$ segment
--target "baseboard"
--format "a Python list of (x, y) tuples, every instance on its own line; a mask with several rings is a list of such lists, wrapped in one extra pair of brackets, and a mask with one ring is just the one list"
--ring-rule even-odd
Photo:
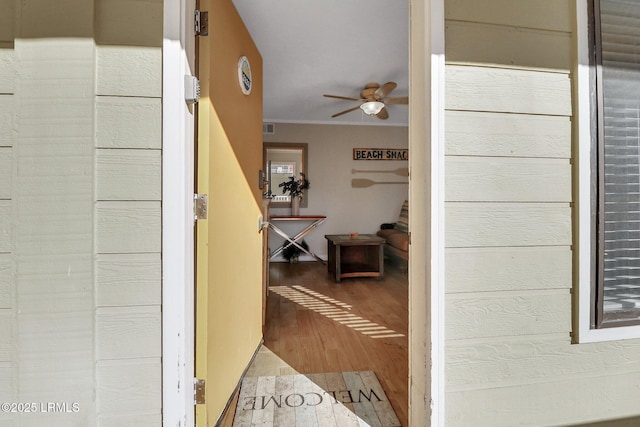
[(216, 427), (219, 427), (225, 418), (229, 411), (236, 396), (239, 392), (243, 381), (249, 369), (253, 363), (259, 352), (264, 342), (264, 339), (261, 339), (250, 360), (240, 377), (240, 378), (233, 392), (229, 398), (223, 410), (215, 424)]

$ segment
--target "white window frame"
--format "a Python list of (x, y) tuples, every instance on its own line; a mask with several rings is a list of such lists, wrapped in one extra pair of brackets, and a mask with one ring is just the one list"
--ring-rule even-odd
[(580, 343), (609, 341), (640, 338), (640, 325), (601, 328), (596, 330), (591, 327), (591, 311), (593, 302), (591, 294), (591, 252), (592, 248), (591, 229), (591, 136), (590, 110), (591, 106), (590, 89), (591, 84), (590, 79), (589, 36), (588, 32), (589, 18), (588, 4), (590, 0), (576, 0), (576, 30), (577, 68), (575, 73), (574, 100), (574, 115), (576, 124), (574, 133), (577, 161), (577, 238), (574, 246), (577, 252), (577, 304), (578, 328), (574, 335), (574, 339)]

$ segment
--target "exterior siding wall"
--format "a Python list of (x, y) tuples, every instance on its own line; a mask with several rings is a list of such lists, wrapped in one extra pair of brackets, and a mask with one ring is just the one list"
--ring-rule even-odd
[(95, 279), (96, 301), (96, 365), (98, 426), (156, 426), (161, 424), (162, 381), (161, 376), (161, 204), (162, 184), (161, 117), (162, 1), (114, 1), (96, 0), (96, 55), (97, 91), (95, 99), (96, 119), (95, 171), (96, 181)]
[(639, 415), (635, 385), (640, 374), (640, 342), (636, 340), (589, 344), (571, 344), (572, 232), (572, 163), (571, 90), (573, 2), (569, 0), (518, 1), (504, 0), (446, 0), (446, 9), (446, 276), (446, 420), (448, 426), (566, 425)]
[(0, 412), (0, 425), (95, 426), (156, 426), (161, 424), (161, 161), (161, 91), (162, 1), (70, 1), (51, 5), (32, 1), (0, 0), (0, 199), (0, 402), (78, 403), (78, 411), (52, 415), (45, 412), (25, 415)]
[[(7, 10), (12, 19), (0, 18), (0, 385), (0, 401), (9, 401), (15, 396), (16, 378), (16, 357), (14, 347), (15, 330), (14, 326), (15, 310), (15, 267), (11, 225), (13, 218), (13, 188), (15, 136), (13, 132), (15, 92), (13, 75), (15, 70), (13, 43), (13, 4), (2, 1), (0, 5), (1, 10)], [(0, 424), (7, 418), (7, 414), (0, 413)]]

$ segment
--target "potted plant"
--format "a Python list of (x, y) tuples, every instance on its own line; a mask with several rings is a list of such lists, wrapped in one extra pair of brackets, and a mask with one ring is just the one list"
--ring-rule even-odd
[(295, 216), (299, 215), (299, 208), (303, 195), (303, 191), (310, 187), (310, 183), (306, 177), (305, 173), (300, 172), (300, 178), (296, 179), (294, 175), (290, 176), (288, 180), (279, 184), (279, 187), (283, 187), (283, 194), (290, 193), (292, 210), (291, 214)]
[[(304, 252), (299, 248), (292, 244), (287, 244), (290, 242), (284, 242), (283, 247), (282, 256), (290, 263), (297, 263), (299, 256)], [(301, 246), (307, 250), (310, 248), (304, 239), (300, 243)]]

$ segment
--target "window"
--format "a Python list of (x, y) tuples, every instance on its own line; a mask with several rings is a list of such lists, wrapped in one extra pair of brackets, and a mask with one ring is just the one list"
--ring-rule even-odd
[[(308, 174), (308, 144), (304, 143), (263, 143), (263, 150), (264, 168), (267, 172), (266, 176), (268, 183), (268, 191), (272, 196), (271, 207), (282, 207), (289, 206), (291, 201), (290, 195), (284, 195), (279, 185), (284, 182), (289, 180), (292, 175), (298, 178), (300, 173)], [(307, 208), (308, 198), (308, 194), (305, 194), (301, 206)]]
[(591, 148), (590, 152), (591, 178), (591, 296), (590, 329), (596, 329), (635, 325), (640, 324), (640, 0), (593, 0), (590, 12), (590, 60), (591, 99)]

